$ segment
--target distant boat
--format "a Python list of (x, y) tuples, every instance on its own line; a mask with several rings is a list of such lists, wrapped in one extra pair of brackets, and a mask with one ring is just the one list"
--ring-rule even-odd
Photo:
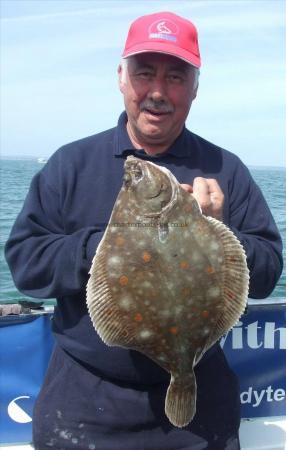
[(38, 163), (43, 164), (45, 164), (47, 162), (47, 158), (39, 158), (37, 159)]

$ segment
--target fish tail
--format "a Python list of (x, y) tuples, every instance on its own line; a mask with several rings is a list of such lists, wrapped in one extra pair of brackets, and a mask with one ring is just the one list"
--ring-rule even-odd
[(188, 378), (187, 382), (184, 382), (184, 380), (177, 378), (171, 377), (171, 381), (167, 391), (165, 403), (165, 411), (166, 415), (171, 423), (175, 426), (180, 428), (184, 427), (190, 423), (194, 416), (196, 411), (196, 382), (194, 374), (193, 376)]

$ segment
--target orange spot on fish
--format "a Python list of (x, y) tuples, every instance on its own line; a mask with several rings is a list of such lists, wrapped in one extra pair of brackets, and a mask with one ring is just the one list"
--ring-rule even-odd
[(144, 262), (149, 262), (151, 259), (151, 254), (146, 251), (144, 251), (142, 255), (142, 260), (143, 258)]
[(184, 260), (185, 261), (181, 261), (180, 264), (180, 268), (185, 269), (189, 268), (189, 263), (188, 262)]
[(127, 276), (123, 275), (119, 278), (119, 282), (121, 286), (125, 286), (128, 284), (128, 280), (129, 281)]
[(174, 327), (170, 327), (169, 331), (174, 335), (176, 335), (178, 332), (178, 327), (176, 326), (172, 326)]
[(209, 316), (209, 311), (205, 310), (204, 311), (203, 310), (201, 314), (203, 318), (208, 318)]
[(143, 319), (142, 315), (140, 313), (136, 313), (134, 317), (134, 320), (138, 322), (141, 322)]
[(125, 240), (122, 236), (118, 236), (115, 241), (116, 245), (121, 246), (125, 244)]
[(205, 269), (208, 274), (211, 274), (215, 272), (215, 268), (214, 270), (213, 266), (209, 266)]

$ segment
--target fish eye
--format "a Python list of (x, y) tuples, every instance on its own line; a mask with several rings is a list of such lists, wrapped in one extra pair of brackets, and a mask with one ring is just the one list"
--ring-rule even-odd
[(134, 167), (133, 167), (131, 172), (134, 180), (137, 181), (139, 181), (142, 177), (142, 169), (141, 171), (140, 167), (136, 166)]
[(134, 171), (134, 176), (136, 180), (138, 180), (142, 177), (142, 173), (141, 170), (138, 170)]

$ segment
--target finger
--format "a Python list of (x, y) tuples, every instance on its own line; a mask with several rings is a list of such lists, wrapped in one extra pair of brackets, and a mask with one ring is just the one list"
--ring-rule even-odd
[(206, 179), (201, 177), (197, 177), (194, 179), (193, 186), (193, 194), (196, 199), (200, 205), (204, 213), (209, 208), (211, 204), (211, 200), (209, 190), (208, 184)]
[(215, 215), (221, 215), (223, 207), (224, 201), (224, 195), (216, 179), (207, 179), (208, 184), (209, 188), (210, 197), (212, 205), (212, 208)]
[(193, 193), (193, 187), (189, 184), (181, 184), (181, 187), (186, 191), (190, 193)]
[(206, 181), (208, 185), (209, 193), (216, 193), (222, 196), (223, 196), (223, 193), (216, 179), (206, 179)]
[(209, 214), (216, 218), (220, 220), (223, 220), (223, 212), (224, 198), (224, 194), (220, 187), (218, 182), (214, 179), (207, 179), (207, 181), (209, 188), (209, 192), (211, 203), (211, 209), (209, 210)]
[(193, 191), (195, 191), (199, 194), (203, 195), (207, 195), (209, 193), (209, 189), (207, 179), (206, 179), (202, 177), (197, 177), (194, 179), (193, 186)]

